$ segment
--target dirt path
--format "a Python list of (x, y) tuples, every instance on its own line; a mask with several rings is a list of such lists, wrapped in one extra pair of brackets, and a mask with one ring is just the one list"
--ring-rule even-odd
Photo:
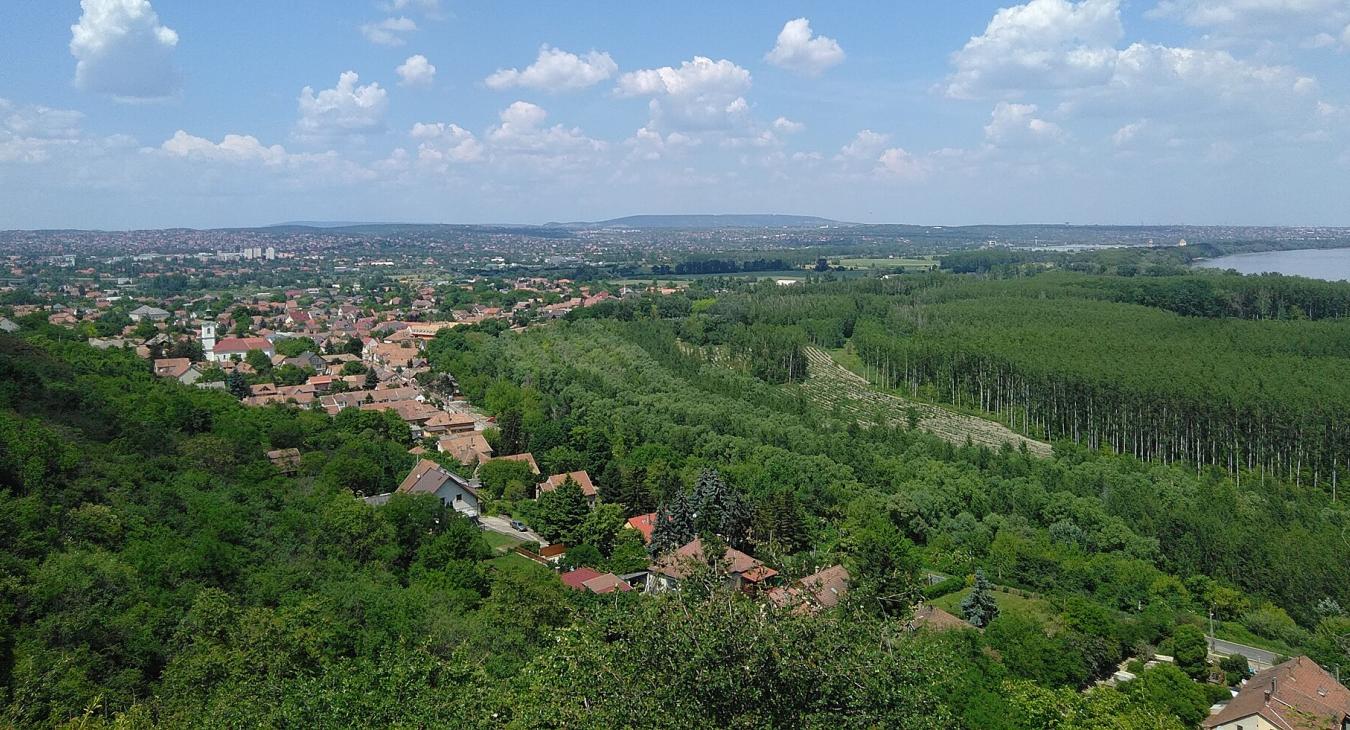
[(887, 425), (906, 424), (912, 407), (918, 416), (918, 427), (954, 444), (964, 445), (968, 438), (972, 443), (996, 448), (1007, 442), (1018, 448), (1024, 443), (1031, 454), (1042, 457), (1051, 456), (1050, 444), (1027, 438), (996, 422), (955, 412), (936, 406), (880, 392), (863, 378), (836, 363), (827, 352), (810, 346), (806, 351), (808, 359), (808, 377), (803, 386), (809, 397), (827, 408), (867, 425), (882, 423)]

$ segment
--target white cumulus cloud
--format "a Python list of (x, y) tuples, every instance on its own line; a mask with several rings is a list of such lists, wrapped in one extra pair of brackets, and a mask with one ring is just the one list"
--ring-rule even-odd
[(785, 134), (794, 134), (804, 131), (807, 126), (803, 123), (791, 120), (785, 117), (780, 116), (774, 120), (772, 127), (774, 131)]
[(523, 87), (555, 92), (587, 88), (611, 77), (619, 68), (608, 53), (593, 50), (581, 56), (545, 44), (541, 48), (534, 63), (522, 70), (514, 68), (498, 70), (485, 79), (486, 86), (497, 90), (515, 87)]
[(424, 55), (416, 54), (406, 59), (404, 63), (395, 69), (400, 79), (400, 85), (409, 86), (428, 86), (435, 80), (436, 68)]
[(392, 11), (398, 11), (408, 9), (416, 9), (429, 14), (437, 14), (440, 10), (440, 0), (392, 0), (392, 2), (388, 3), (387, 8)]
[(262, 162), (266, 164), (278, 164), (286, 160), (288, 152), (280, 145), (264, 146), (257, 138), (250, 135), (226, 134), (220, 143), (214, 143), (207, 139), (189, 134), (180, 129), (169, 139), (162, 143), (160, 149), (164, 152), (174, 156), (195, 159), (236, 162)]
[(68, 146), (78, 142), (81, 137), (80, 123), (84, 115), (77, 111), (54, 109), (39, 105), (21, 105), (0, 97), (0, 162), (21, 162), (34, 163), (46, 160), (50, 151), (61, 146)]
[(889, 140), (889, 135), (876, 132), (870, 129), (863, 129), (857, 133), (852, 140), (841, 148), (837, 158), (844, 160), (875, 160), (885, 148)]
[(482, 144), (473, 133), (454, 123), (414, 123), (409, 135), (419, 142), (418, 157), (420, 161), (444, 168), (450, 163), (461, 163), (474, 162), (483, 158), (484, 149)]
[(878, 172), (883, 176), (907, 180), (914, 180), (921, 179), (927, 175), (929, 167), (925, 161), (902, 148), (888, 148), (883, 152), (878, 160)]
[(108, 94), (120, 100), (143, 100), (169, 97), (178, 90), (179, 78), (172, 61), (172, 53), (179, 39), (175, 31), (161, 23), (149, 0), (81, 0), (82, 14), (77, 24), (71, 26), (70, 50), (76, 61), (75, 85), (82, 90)]
[(814, 35), (808, 19), (803, 17), (788, 21), (778, 35), (775, 47), (766, 54), (765, 60), (771, 64), (809, 76), (817, 76), (827, 69), (843, 62), (845, 58), (844, 51), (835, 39), (823, 36)]
[(749, 104), (740, 94), (751, 86), (751, 73), (727, 59), (715, 60), (698, 55), (691, 60), (683, 62), (678, 68), (669, 66), (626, 73), (619, 77), (615, 90), (618, 96), (650, 96), (649, 109), (652, 124), (659, 128), (667, 128), (677, 131), (718, 131), (745, 130), (749, 124)]
[(1328, 31), (1336, 32), (1350, 22), (1350, 3), (1343, 0), (1162, 0), (1145, 14), (1150, 18), (1179, 20), (1187, 25), (1220, 33), (1229, 36), (1265, 39), (1285, 35), (1308, 35), (1318, 33), (1311, 38), (1319, 38)]
[(999, 9), (982, 34), (971, 38), (953, 57), (954, 72), (945, 85), (947, 96), (969, 98), (1011, 90), (1077, 87), (1105, 82), (1110, 78), (1117, 55), (1114, 46), (1124, 34), (1119, 14), (1119, 0), (1032, 0), (1026, 4)]
[(380, 131), (383, 127), (383, 116), (387, 106), (387, 93), (377, 82), (360, 86), (358, 74), (352, 70), (341, 73), (336, 87), (315, 92), (309, 85), (303, 88), (298, 99), (299, 117), (297, 124), (298, 136), (304, 138), (321, 138)]
[(418, 30), (416, 23), (412, 19), (402, 16), (387, 18), (380, 22), (362, 24), (359, 28), (364, 37), (371, 42), (381, 45), (394, 46), (402, 46), (405, 42), (402, 34)]
[[(1058, 100), (1057, 113), (1063, 116), (1114, 116), (1123, 121), (1142, 116), (1171, 119), (1196, 127), (1192, 137), (1225, 118), (1247, 125), (1284, 126), (1307, 122), (1319, 87), (1317, 79), (1289, 66), (1242, 58), (1215, 44), (1197, 48), (1137, 42), (1121, 47), (1124, 33), (1119, 0), (1031, 0), (996, 12), (983, 34), (972, 38), (952, 56), (953, 71), (941, 88), (950, 97), (971, 98)], [(1020, 131), (1005, 127), (1022, 105), (1010, 104), (997, 111), (990, 136), (1044, 141), (1055, 136), (1055, 123), (1043, 120)], [(1238, 1), (1195, 4), (1196, 8), (1220, 5), (1241, 6)], [(1250, 0), (1250, 5), (1272, 5), (1266, 0)]]
[(508, 167), (518, 162), (539, 170), (573, 169), (592, 166), (606, 147), (605, 143), (588, 137), (579, 128), (560, 125), (546, 126), (547, 112), (537, 105), (523, 101), (516, 101), (499, 114), (499, 124), (489, 129), (485, 136), (489, 152), (494, 160)]
[(1033, 104), (1017, 104), (1000, 101), (991, 113), (991, 121), (984, 129), (986, 138), (990, 143), (1001, 146), (1036, 145), (1059, 141), (1064, 137), (1064, 130), (1056, 124), (1037, 117), (1038, 107)]
[(692, 60), (683, 62), (679, 68), (667, 66), (654, 69), (644, 69), (623, 74), (618, 81), (616, 92), (622, 96), (661, 95), (683, 97), (691, 97), (703, 95), (736, 95), (748, 89), (751, 83), (751, 76), (749, 71), (726, 59), (715, 61), (703, 56), (695, 56)]

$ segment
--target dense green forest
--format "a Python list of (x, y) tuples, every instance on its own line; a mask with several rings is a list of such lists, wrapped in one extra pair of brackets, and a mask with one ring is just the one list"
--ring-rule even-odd
[[(1328, 464), (1343, 464), (1344, 452), (1308, 432), (1300, 443), (1275, 426), (1318, 423), (1311, 390), (1334, 384), (1318, 363), (1344, 359), (1341, 323), (1193, 317), (1116, 298), (1118, 282), (1056, 274), (995, 281), (940, 274), (783, 287), (759, 285), (605, 304), (518, 334), (495, 324), (442, 331), (428, 348), (432, 363), (498, 419), (490, 438), (502, 451), (531, 450), (547, 471), (587, 469), (601, 491), (595, 519), (568, 529), (601, 560), (618, 561), (625, 542), (590, 523), (650, 511), (699, 493), (713, 473), (745, 511), (738, 544), (793, 579), (838, 562), (850, 568), (855, 587), (841, 606), (818, 615), (776, 610), (707, 581), (672, 594), (595, 596), (566, 590), (552, 571), (496, 557), (477, 528), (427, 499), (397, 498), (375, 509), (355, 497), (390, 490), (411, 465), (409, 429), (390, 414), (242, 407), (229, 395), (156, 380), (130, 352), (92, 350), (57, 328), (30, 327), (23, 338), (0, 336), (0, 676), (1, 722), (18, 726), (207, 726), (723, 727), (1180, 728), (1195, 724), (1223, 687), (1192, 682), (1205, 676), (1203, 626), (1212, 610), (1223, 634), (1349, 666), (1348, 511), (1333, 496)], [(1239, 470), (1199, 449), (1139, 449), (1096, 419), (1097, 434), (1058, 432), (1053, 458), (951, 443), (914, 428), (846, 423), (803, 391), (805, 347), (856, 351), (874, 381), (999, 414), (1019, 428), (1049, 430), (1050, 416), (1010, 415), (1002, 398), (926, 375), (908, 381), (897, 354), (935, 352), (962, 336), (974, 357), (1073, 383), (1083, 399), (1174, 397), (1177, 411), (1198, 423), (1228, 404), (1227, 394), (1276, 393), (1245, 417), (1270, 416), (1268, 469)], [(983, 631), (915, 631), (908, 608), (923, 598), (978, 607)], [(1126, 659), (1156, 650), (1178, 658), (1118, 688), (1092, 686)], [(545, 516), (503, 474), (483, 474), (497, 510)], [(301, 448), (301, 473), (284, 477), (264, 457), (268, 448)], [(1118, 330), (1113, 352), (1139, 361), (1112, 371), (1101, 349)], [(1160, 384), (1154, 379), (1168, 356), (1179, 359)], [(1229, 382), (1195, 385), (1216, 372)], [(954, 577), (931, 585), (930, 571)]]
[[(1168, 727), (1174, 712), (1158, 693), (1074, 692), (1082, 673), (1048, 683), (991, 660), (975, 634), (913, 634), (860, 600), (825, 618), (780, 612), (718, 590), (667, 595), (591, 597), (566, 592), (551, 571), (495, 560), (476, 527), (444, 513), (435, 500), (397, 499), (377, 510), (353, 497), (374, 482), (390, 486), (407, 464), (405, 426), (375, 413), (347, 412), (338, 417), (281, 408), (243, 409), (228, 396), (155, 380), (135, 356), (60, 340), (55, 329), (23, 340), (0, 335), (0, 494), (4, 564), (0, 593), (0, 677), (5, 723), (18, 726), (125, 727), (315, 726), (651, 727), (807, 726), (996, 727), (1006, 716), (1069, 719), (1058, 727)], [(599, 440), (579, 421), (568, 421), (566, 448), (596, 446), (595, 455), (635, 457), (606, 426)], [(914, 570), (904, 539), (875, 515), (860, 514), (854, 540), (874, 529), (882, 547)], [(284, 478), (262, 457), (265, 448), (296, 445), (307, 453), (300, 478)], [(1024, 629), (1017, 640), (1043, 662), (1059, 647)], [(686, 459), (653, 444), (646, 452), (667, 455), (681, 472)]]
[(1350, 302), (1350, 286), (1283, 277), (1240, 277), (1217, 274), (1147, 277), (1095, 276), (1053, 271), (993, 279), (945, 275), (821, 283), (789, 290), (764, 285), (720, 298), (706, 313), (682, 323), (681, 338), (689, 343), (732, 342), (735, 330), (775, 332), (776, 358), (789, 360), (804, 342), (825, 348), (848, 347), (861, 358), (870, 380), (914, 396), (986, 412), (1031, 436), (1052, 440), (1069, 439), (1095, 449), (1104, 446), (1148, 460), (1220, 466), (1240, 478), (1276, 473), (1286, 480), (1336, 491), (1350, 451), (1350, 396), (1343, 373), (1350, 371), (1350, 320), (1330, 316)]

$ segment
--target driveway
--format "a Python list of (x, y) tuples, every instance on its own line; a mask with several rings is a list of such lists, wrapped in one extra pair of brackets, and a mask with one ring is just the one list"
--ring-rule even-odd
[(1247, 657), (1255, 672), (1273, 666), (1278, 658), (1277, 654), (1271, 651), (1210, 637), (1211, 653), (1228, 656), (1235, 655), (1241, 655)]
[(490, 516), (480, 515), (479, 521), (483, 528), (489, 530), (514, 537), (523, 541), (536, 541), (542, 548), (550, 543), (532, 530), (521, 532), (512, 527), (508, 519), (498, 516)]

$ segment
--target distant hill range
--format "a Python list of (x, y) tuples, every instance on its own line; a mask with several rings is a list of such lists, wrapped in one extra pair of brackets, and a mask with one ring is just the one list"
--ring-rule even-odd
[(811, 228), (849, 226), (854, 224), (814, 216), (768, 214), (727, 214), (723, 215), (637, 215), (592, 222), (548, 223), (545, 227), (586, 228), (681, 229), (756, 228)]
[(565, 235), (568, 231), (590, 229), (657, 229), (706, 230), (736, 228), (810, 228), (843, 227), (857, 225), (815, 216), (768, 214), (727, 214), (723, 215), (637, 215), (592, 222), (550, 222), (541, 226), (528, 224), (465, 224), (332, 221), (292, 221), (265, 226), (264, 230), (280, 232), (298, 232), (319, 230), (366, 235), (390, 235), (400, 233), (429, 233), (448, 230), (498, 230), (537, 231), (542, 235), (549, 235), (546, 231), (554, 231), (553, 235)]

